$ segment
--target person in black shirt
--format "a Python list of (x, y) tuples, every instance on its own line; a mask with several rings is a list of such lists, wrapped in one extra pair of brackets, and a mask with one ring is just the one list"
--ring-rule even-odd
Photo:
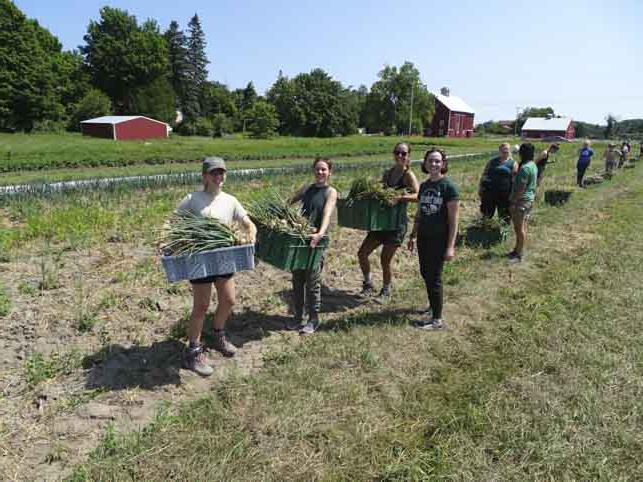
[(397, 250), (403, 243), (407, 230), (407, 224), (406, 203), (417, 201), (418, 182), (410, 167), (410, 155), (411, 151), (409, 145), (405, 143), (397, 143), (394, 148), (393, 152), (395, 160), (395, 165), (386, 171), (382, 178), (382, 183), (387, 187), (394, 188), (400, 192), (399, 196), (394, 200), (395, 204), (404, 203), (404, 216), (403, 221), (399, 229), (392, 231), (369, 231), (358, 251), (358, 258), (363, 277), (363, 282), (361, 295), (366, 297), (375, 294), (375, 289), (371, 275), (369, 255), (382, 244), (382, 249), (380, 258), (383, 277), (383, 286), (375, 300), (380, 303), (385, 303), (389, 298), (391, 294), (392, 271), (391, 266), (393, 258)]
[(415, 322), (416, 327), (429, 330), (438, 330), (446, 328), (442, 318), (443, 294), (441, 278), (444, 262), (452, 260), (455, 256), (455, 243), (458, 229), (459, 207), (459, 192), (457, 186), (445, 175), (448, 170), (448, 161), (444, 151), (434, 148), (425, 153), (422, 170), (430, 176), (420, 186), (418, 197), (418, 208), (408, 244), (409, 251), (413, 251), (417, 243), (420, 271), (425, 283), (431, 311), (431, 318)]
[[(316, 230), (311, 239), (310, 246), (315, 247), (326, 234), (330, 225), (331, 216), (337, 202), (337, 191), (329, 183), (333, 165), (330, 159), (317, 157), (313, 164), (315, 183), (303, 186), (290, 200), (291, 204), (301, 200), (303, 214), (310, 219), (310, 223)], [(294, 306), (294, 320), (287, 326), (291, 329), (299, 329), (300, 334), (313, 334), (320, 324), (319, 314), (321, 306), (321, 274), (323, 267), (323, 259), (319, 266), (316, 270), (295, 270), (292, 277)], [(304, 308), (307, 303), (309, 322), (302, 327)]]

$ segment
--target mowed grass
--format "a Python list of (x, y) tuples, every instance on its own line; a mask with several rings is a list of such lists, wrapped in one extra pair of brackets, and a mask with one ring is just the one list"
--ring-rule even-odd
[[(177, 411), (161, 411), (151, 427), (122, 437), (110, 429), (86, 465), (77, 468), (73, 480), (541, 480), (639, 480), (643, 477), (641, 419), (643, 384), (643, 335), (640, 328), (643, 305), (640, 233), (643, 223), (639, 210), (643, 193), (643, 179), (638, 171), (631, 170), (592, 190), (578, 191), (564, 208), (539, 208), (531, 233), (526, 264), (510, 268), (503, 259), (470, 253), (467, 265), (455, 265), (452, 271), (474, 271), (458, 288), (447, 288), (447, 316), (452, 330), (444, 333), (424, 333), (407, 326), (411, 313), (400, 308), (346, 318), (291, 349), (266, 355), (266, 367), (251, 377), (230, 376), (200, 401), (185, 404)], [(479, 318), (465, 310), (473, 299), (488, 307)], [(420, 282), (405, 287), (409, 300), (423, 295)], [(560, 164), (548, 171), (554, 180)]]
[(397, 140), (405, 140), (419, 150), (431, 144), (438, 144), (465, 152), (477, 152), (495, 147), (496, 140), (476, 139), (433, 139), (421, 137), (402, 138), (378, 136), (353, 136), (324, 139), (283, 137), (265, 140), (250, 139), (237, 136), (226, 138), (185, 137), (174, 135), (167, 139), (153, 139), (145, 141), (116, 141), (82, 136), (78, 134), (0, 134), (0, 172), (6, 172), (68, 168), (86, 168), (128, 166), (140, 164), (153, 164), (182, 163), (199, 160), (208, 155), (218, 155), (230, 160), (262, 160), (312, 158), (317, 155), (336, 157), (368, 156), (378, 154), (389, 154)]

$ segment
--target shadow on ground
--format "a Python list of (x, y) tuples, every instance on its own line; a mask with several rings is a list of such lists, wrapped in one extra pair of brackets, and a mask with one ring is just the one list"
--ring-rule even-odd
[(141, 346), (125, 347), (117, 344), (104, 347), (98, 352), (83, 359), (83, 367), (89, 370), (86, 382), (86, 389), (97, 389), (120, 390), (138, 387), (149, 390), (166, 385), (180, 385), (181, 354), (184, 346), (179, 340), (166, 340), (154, 343), (150, 346)]

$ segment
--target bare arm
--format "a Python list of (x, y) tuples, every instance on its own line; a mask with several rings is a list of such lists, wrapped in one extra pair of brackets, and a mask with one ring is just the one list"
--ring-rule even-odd
[(322, 221), (319, 230), (312, 236), (310, 245), (314, 248), (319, 242), (325, 235), (330, 225), (330, 221), (331, 217), (336, 205), (337, 199), (337, 192), (333, 187), (329, 187), (327, 194), (323, 212), (322, 217)]
[(257, 229), (254, 223), (253, 223), (248, 215), (245, 215), (241, 221), (242, 225), (248, 234), (250, 244), (254, 244), (256, 241), (256, 235)]
[(449, 261), (453, 259), (455, 255), (455, 243), (458, 230), (459, 216), (459, 200), (456, 199), (447, 203), (448, 228), (447, 247), (444, 260)]
[(419, 183), (415, 175), (410, 171), (405, 172), (405, 185), (409, 192), (400, 195), (397, 202), (417, 202), (417, 200), (419, 189)]
[(302, 186), (299, 190), (294, 193), (293, 196), (288, 199), (288, 204), (293, 204), (301, 200), (304, 195), (309, 187), (308, 183), (307, 185)]

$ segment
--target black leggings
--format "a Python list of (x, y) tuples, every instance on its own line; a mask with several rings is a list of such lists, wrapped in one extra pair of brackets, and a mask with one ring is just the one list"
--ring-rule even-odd
[(589, 166), (589, 164), (578, 164), (577, 167), (577, 185), (581, 187), (583, 186), (583, 179), (586, 171)]
[(443, 297), (442, 281), (441, 279), (447, 243), (446, 236), (441, 238), (425, 238), (419, 237), (417, 243), (420, 271), (425, 283), (430, 306), (432, 310), (432, 318), (437, 319), (442, 319)]

